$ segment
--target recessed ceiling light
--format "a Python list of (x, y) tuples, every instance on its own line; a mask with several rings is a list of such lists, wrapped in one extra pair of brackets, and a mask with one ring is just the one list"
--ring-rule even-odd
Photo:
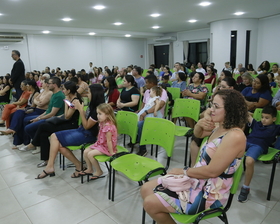
[(89, 35), (95, 35), (97, 33), (91, 32), (89, 32)]
[(71, 18), (68, 17), (61, 19), (66, 22), (68, 22), (72, 20)]
[(208, 6), (212, 4), (209, 2), (202, 2), (198, 5), (203, 6)]
[(125, 37), (131, 37), (131, 35), (130, 34), (126, 34)]
[(93, 7), (93, 8), (97, 10), (101, 10), (105, 8), (105, 6), (101, 5), (97, 5)]
[(243, 15), (245, 13), (243, 12), (235, 12), (234, 15)]
[(194, 19), (193, 19), (192, 19), (187, 22), (194, 23), (198, 21)]
[(45, 30), (43, 31), (42, 32), (42, 33), (47, 34), (51, 33), (50, 32), (49, 30)]
[(118, 26), (124, 24), (120, 22), (115, 22), (114, 25)]
[(149, 15), (152, 17), (159, 17), (161, 15), (157, 13)]
[(156, 29), (161, 28), (158, 26), (154, 26), (151, 28)]

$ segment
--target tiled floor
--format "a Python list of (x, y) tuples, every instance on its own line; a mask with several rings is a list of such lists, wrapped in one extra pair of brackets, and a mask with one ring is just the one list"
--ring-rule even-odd
[[(136, 224), (141, 223), (142, 207), (142, 202), (139, 192), (139, 188), (137, 183), (127, 180), (124, 176), (117, 174), (115, 202), (111, 202), (107, 198), (108, 177), (92, 182), (81, 184), (79, 179), (69, 178), (75, 169), (69, 167), (64, 171), (60, 169), (58, 163), (56, 167), (56, 176), (52, 178), (48, 177), (42, 180), (37, 180), (33, 179), (43, 170), (37, 168), (36, 164), (40, 162), (39, 158), (39, 154), (33, 155), (29, 152), (23, 152), (11, 149), (11, 136), (0, 136), (0, 224), (26, 224), (30, 223), (39, 224), (61, 224), (65, 223), (98, 224)], [(280, 215), (280, 195), (279, 164), (277, 168), (271, 201), (266, 201), (266, 196), (270, 174), (271, 165), (257, 163), (252, 184), (250, 200), (244, 204), (238, 203), (235, 197), (231, 208), (228, 213), (229, 223), (240, 224), (244, 223), (249, 224), (269, 224), (280, 223), (279, 219)], [(185, 138), (177, 138), (175, 145), (174, 155), (171, 162), (171, 167), (182, 167), (183, 163)], [(165, 153), (160, 150), (158, 160), (165, 164), (166, 158)], [(217, 217), (200, 223), (210, 223), (217, 224), (222, 223)], [(146, 223), (152, 223), (150, 218), (146, 217)], [(106, 173), (106, 167), (102, 164), (103, 171)]]

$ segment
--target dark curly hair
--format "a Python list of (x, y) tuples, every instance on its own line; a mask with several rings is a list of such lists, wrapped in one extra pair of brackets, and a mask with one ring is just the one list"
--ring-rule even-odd
[(222, 128), (229, 129), (236, 127), (242, 128), (246, 125), (248, 118), (248, 110), (244, 98), (241, 93), (235, 90), (231, 89), (223, 89), (225, 90), (220, 90), (214, 94), (213, 98), (213, 100), (216, 95), (218, 95), (222, 98), (224, 102), (225, 116), (223, 126), (224, 127)]

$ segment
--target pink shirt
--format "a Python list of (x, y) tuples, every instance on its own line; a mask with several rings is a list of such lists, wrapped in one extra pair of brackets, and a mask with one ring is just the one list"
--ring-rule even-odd
[[(149, 89), (145, 91), (143, 101), (145, 104), (148, 103), (148, 102), (150, 98), (150, 91)], [(163, 89), (162, 94), (160, 98), (160, 100), (165, 102), (166, 103), (168, 98), (168, 96), (166, 90)], [(161, 114), (164, 115), (165, 107), (167, 105), (165, 104), (160, 111), (161, 111)]]

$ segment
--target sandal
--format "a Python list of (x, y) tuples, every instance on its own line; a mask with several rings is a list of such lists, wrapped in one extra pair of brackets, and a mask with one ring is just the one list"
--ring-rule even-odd
[(42, 171), (46, 174), (45, 175), (40, 177), (41, 174), (40, 174), (34, 179), (42, 179), (48, 176), (52, 177), (55, 176), (55, 172), (49, 173), (48, 173), (44, 170)]
[(71, 178), (78, 178), (82, 175), (78, 172), (80, 172), (82, 171), (75, 169), (76, 173), (77, 171), (78, 173), (78, 175), (74, 172), (71, 176)]
[(80, 173), (80, 176), (93, 175), (93, 173), (88, 173), (84, 171), (80, 171), (79, 175)]

